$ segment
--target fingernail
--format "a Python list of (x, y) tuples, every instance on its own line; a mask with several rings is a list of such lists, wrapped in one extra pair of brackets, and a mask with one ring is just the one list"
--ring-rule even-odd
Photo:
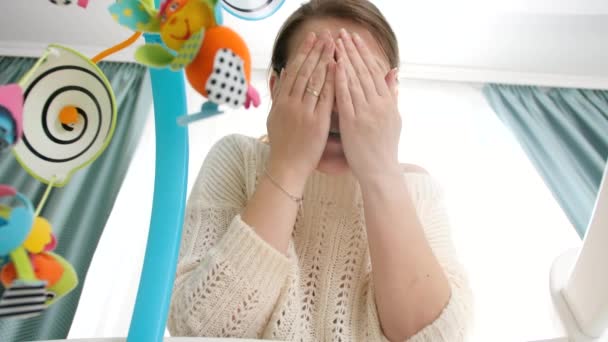
[(354, 32), (353, 37), (356, 43), (361, 43), (361, 41), (362, 41), (360, 36), (356, 33), (355, 34)]
[(344, 29), (346, 28), (341, 28), (340, 31), (340, 35), (345, 38), (348, 38), (349, 36), (348, 32)]

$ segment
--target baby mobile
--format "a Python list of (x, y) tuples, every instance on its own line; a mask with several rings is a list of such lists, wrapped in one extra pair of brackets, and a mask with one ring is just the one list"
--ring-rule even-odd
[(135, 41), (139, 35), (134, 35), (126, 41), (90, 59), (69, 48), (58, 45), (49, 45), (43, 55), (18, 83), (0, 86), (0, 153), (11, 150), (22, 167), (36, 179), (48, 186), (36, 210), (28, 198), (9, 185), (0, 185), (0, 198), (12, 198), (19, 204), (12, 206), (0, 204), (0, 281), (5, 289), (0, 298), (0, 318), (14, 317), (25, 318), (38, 315), (77, 286), (78, 278), (73, 266), (61, 256), (53, 252), (57, 244), (50, 222), (39, 215), (53, 187), (63, 187), (76, 171), (91, 163), (104, 151), (111, 139), (116, 123), (116, 105), (113, 91), (107, 79), (96, 63), (106, 56)]
[(158, 10), (147, 6), (145, 1), (137, 0), (118, 0), (110, 8), (110, 12), (118, 23), (137, 32), (159, 33), (161, 41), (156, 43), (148, 43), (136, 49), (135, 58), (140, 63), (150, 67), (177, 70), (184, 69), (188, 82), (198, 93), (207, 99), (203, 104), (200, 112), (178, 118), (178, 123), (182, 125), (220, 113), (219, 105), (225, 105), (232, 108), (244, 107), (249, 109), (252, 104), (256, 108), (260, 103), (259, 93), (251, 84), (251, 58), (249, 50), (245, 42), (238, 33), (223, 24), (222, 7), (238, 16), (248, 19), (260, 18), (271, 14), (279, 8), (283, 1), (234, 1), (204, 0), (166, 0)]
[[(76, 171), (90, 164), (100, 156), (111, 141), (116, 123), (116, 104), (113, 91), (106, 77), (96, 64), (104, 58), (136, 42), (143, 33), (160, 34), (160, 41), (139, 46), (134, 56), (136, 61), (150, 67), (178, 70), (184, 69), (189, 82), (194, 89), (207, 99), (198, 114), (180, 116), (178, 123), (182, 125), (220, 113), (219, 105), (226, 105), (232, 108), (258, 106), (260, 102), (259, 94), (251, 84), (251, 57), (246, 43), (235, 31), (223, 25), (222, 8), (238, 17), (249, 20), (258, 20), (273, 14), (285, 0), (166, 0), (157, 11), (148, 0), (117, 0), (108, 10), (119, 23), (135, 31), (128, 39), (90, 59), (67, 47), (54, 44), (49, 45), (32, 69), (25, 74), (18, 83), (0, 86), (0, 153), (11, 150), (22, 167), (32, 176), (48, 186), (36, 209), (28, 198), (9, 185), (0, 185), (0, 198), (11, 198), (20, 204), (11, 206), (0, 203), (0, 280), (5, 290), (0, 296), (0, 318), (13, 317), (25, 318), (38, 315), (77, 286), (79, 278), (71, 264), (53, 251), (57, 245), (50, 222), (39, 215), (53, 187), (63, 187)], [(56, 5), (71, 5), (73, 0), (49, 0)], [(78, 0), (78, 6), (86, 8), (89, 0)]]

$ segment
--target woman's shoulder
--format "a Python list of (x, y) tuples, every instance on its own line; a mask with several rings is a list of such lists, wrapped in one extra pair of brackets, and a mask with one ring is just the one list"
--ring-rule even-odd
[(404, 174), (411, 173), (430, 176), (429, 172), (424, 168), (421, 166), (414, 164), (401, 163), (402, 171)]
[(225, 144), (241, 146), (245, 146), (249, 145), (253, 146), (259, 144), (263, 144), (262, 138), (257, 138), (238, 133), (233, 133), (224, 136), (218, 140), (217, 144)]
[(225, 166), (233, 170), (238, 170), (238, 172), (248, 179), (253, 177), (253, 180), (260, 171), (260, 167), (269, 155), (269, 145), (258, 138), (236, 133), (225, 136), (218, 140), (212, 148), (208, 155), (208, 159), (221, 161)]
[(260, 150), (264, 149), (266, 144), (259, 138), (252, 137), (237, 133), (233, 133), (225, 136), (218, 140), (213, 148), (215, 150), (220, 150), (225, 151), (227, 150), (237, 152), (243, 155), (253, 154)]
[[(208, 152), (200, 169), (197, 184), (193, 193), (197, 193), (204, 194), (215, 201), (220, 201), (217, 199), (237, 194), (244, 195), (245, 193), (249, 194), (255, 183), (257, 163), (256, 159), (260, 152), (262, 143), (256, 138), (240, 134), (230, 134), (224, 136), (215, 142)], [(240, 197), (237, 199), (240, 201), (244, 199)]]

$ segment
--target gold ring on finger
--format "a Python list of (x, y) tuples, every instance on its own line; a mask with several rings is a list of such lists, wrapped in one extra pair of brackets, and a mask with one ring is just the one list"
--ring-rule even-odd
[(310, 93), (316, 97), (319, 97), (320, 95), (320, 93), (316, 90), (312, 88), (307, 86), (305, 90)]

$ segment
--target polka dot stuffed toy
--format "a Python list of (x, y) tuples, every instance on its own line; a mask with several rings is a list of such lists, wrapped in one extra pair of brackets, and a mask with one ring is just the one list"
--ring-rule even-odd
[(110, 8), (110, 12), (119, 23), (136, 31), (159, 33), (163, 44), (152, 43), (140, 46), (135, 53), (135, 59), (144, 65), (160, 68), (167, 67), (173, 70), (184, 69), (190, 85), (207, 100), (203, 105), (200, 113), (180, 118), (179, 123), (184, 124), (220, 113), (218, 105), (225, 105), (232, 108), (260, 106), (260, 95), (250, 83), (251, 77), (251, 59), (248, 47), (238, 33), (222, 24), (220, 0), (168, 0), (163, 3), (158, 11), (149, 7), (143, 2), (136, 0), (118, 0)]

